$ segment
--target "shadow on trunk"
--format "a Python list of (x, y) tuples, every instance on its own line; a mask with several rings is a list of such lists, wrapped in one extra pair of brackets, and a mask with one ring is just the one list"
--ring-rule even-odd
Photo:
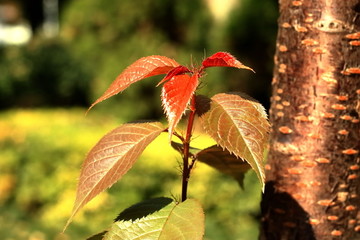
[(265, 190), (266, 194), (261, 203), (261, 209), (263, 213), (262, 224), (262, 231), (259, 239), (274, 240), (305, 240), (315, 240), (314, 232), (309, 222), (309, 216), (305, 210), (299, 205), (295, 199), (285, 192), (276, 192), (274, 185), (274, 181), (266, 182)]

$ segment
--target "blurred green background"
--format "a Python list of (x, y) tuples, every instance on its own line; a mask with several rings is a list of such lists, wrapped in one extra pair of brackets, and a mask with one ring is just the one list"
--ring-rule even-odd
[[(91, 147), (106, 133), (122, 123), (139, 119), (164, 119), (160, 101), (160, 88), (154, 87), (161, 77), (153, 77), (134, 85), (123, 93), (98, 105), (85, 117), (86, 108), (105, 91), (107, 87), (124, 68), (140, 57), (156, 54), (170, 57), (185, 65), (197, 65), (206, 57), (218, 51), (228, 51), (246, 65), (254, 69), (256, 74), (243, 70), (216, 68), (210, 69), (202, 80), (200, 93), (210, 96), (218, 92), (231, 91), (241, 91), (247, 93), (268, 107), (277, 22), (277, 0), (132, 0), (110, 1), (86, 0), (42, 0), (32, 1), (0, 0), (0, 32), (18, 25), (28, 26), (32, 34), (28, 41), (20, 44), (0, 40), (0, 237), (5, 240), (84, 239), (107, 228), (119, 212), (137, 202), (154, 197), (171, 196), (179, 198), (181, 183), (179, 165), (180, 157), (167, 145), (167, 136), (162, 135), (148, 147), (141, 158), (123, 179), (107, 191), (101, 194), (79, 213), (64, 235), (59, 235), (71, 211), (82, 161)], [(202, 203), (206, 214), (206, 240), (242, 240), (257, 239), (259, 218), (260, 186), (253, 172), (248, 173), (245, 182), (245, 190), (241, 190), (234, 180), (217, 172), (203, 164), (198, 163), (191, 178), (189, 195)], [(209, 144), (207, 139), (199, 137), (195, 139), (198, 146), (205, 146)], [(56, 10), (47, 3), (57, 3)], [(14, 16), (14, 8), (18, 14)]]

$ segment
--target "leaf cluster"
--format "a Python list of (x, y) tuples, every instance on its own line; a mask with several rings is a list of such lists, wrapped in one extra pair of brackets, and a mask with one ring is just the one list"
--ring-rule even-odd
[[(167, 57), (155, 55), (141, 58), (125, 69), (115, 80), (100, 98), (91, 105), (89, 110), (99, 103), (121, 92), (134, 83), (148, 77), (164, 74), (166, 75), (157, 85), (162, 85), (161, 100), (168, 122), (168, 128), (159, 122), (142, 121), (124, 124), (105, 135), (91, 150), (84, 161), (81, 172), (73, 211), (68, 224), (79, 209), (101, 192), (113, 185), (130, 169), (147, 146), (163, 132), (168, 132), (170, 143), (173, 136), (177, 137), (181, 143), (172, 142), (172, 146), (182, 155), (183, 163), (183, 180), (182, 203), (171, 202), (170, 211), (167, 205), (162, 207), (156, 214), (165, 212), (166, 226), (158, 222), (152, 223), (153, 217), (147, 218), (152, 215), (146, 214), (129, 222), (114, 223), (113, 227), (105, 234), (104, 239), (132, 239), (140, 235), (153, 234), (159, 230), (160, 234), (152, 235), (151, 239), (168, 239), (162, 237), (165, 231), (175, 234), (176, 230), (168, 224), (179, 226), (179, 233), (182, 237), (190, 230), (188, 222), (192, 212), (198, 212), (195, 221), (199, 221), (197, 229), (190, 238), (186, 237), (181, 239), (201, 239), (203, 234), (202, 209), (192, 200), (186, 198), (187, 186), (194, 163), (198, 160), (236, 178), (241, 184), (246, 171), (251, 168), (255, 171), (263, 187), (264, 185), (264, 171), (263, 154), (267, 143), (269, 126), (264, 108), (259, 103), (248, 97), (238, 93), (221, 93), (209, 98), (195, 94), (205, 70), (210, 67), (232, 67), (253, 70), (243, 64), (230, 54), (225, 52), (218, 52), (204, 60), (198, 68), (188, 68)], [(193, 125), (196, 115), (206, 133), (218, 144), (205, 149), (195, 149), (190, 146), (192, 138)], [(187, 110), (189, 114), (186, 131), (184, 137), (175, 129)], [(185, 214), (182, 221), (173, 215), (175, 210), (184, 208), (187, 204), (196, 204), (192, 207), (186, 207), (189, 210), (180, 210), (179, 214)], [(124, 237), (128, 230), (136, 235)], [(148, 231), (141, 228), (144, 224), (149, 227)], [(146, 224), (141, 221), (144, 216)], [(156, 220), (162, 217), (156, 215)], [(169, 221), (174, 218), (178, 220)]]

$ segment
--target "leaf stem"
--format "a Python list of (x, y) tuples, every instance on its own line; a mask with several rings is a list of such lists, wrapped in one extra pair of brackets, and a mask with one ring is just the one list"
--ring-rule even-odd
[(186, 200), (187, 198), (187, 193), (188, 183), (190, 176), (190, 171), (193, 165), (193, 164), (189, 165), (189, 156), (190, 156), (189, 152), (190, 148), (190, 144), (192, 133), (193, 126), (195, 115), (196, 110), (195, 103), (195, 94), (191, 97), (190, 108), (191, 111), (188, 120), (186, 134), (185, 138), (183, 142), (184, 149), (183, 150), (183, 160), (182, 191), (182, 202)]
[[(174, 130), (173, 135), (175, 136), (180, 140), (182, 141), (180, 142), (184, 142), (184, 140), (183, 136), (182, 136), (175, 131)], [(168, 131), (168, 130), (169, 129), (165, 130)]]

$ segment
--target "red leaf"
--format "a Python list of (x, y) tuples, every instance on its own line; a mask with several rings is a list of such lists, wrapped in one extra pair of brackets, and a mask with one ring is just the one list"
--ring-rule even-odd
[(191, 72), (187, 67), (181, 65), (179, 66), (174, 68), (170, 71), (167, 74), (157, 85), (158, 86), (164, 82), (169, 80), (174, 77), (174, 76), (179, 75), (186, 73)]
[(91, 150), (88, 154), (83, 164), (77, 190), (77, 194), (72, 213), (65, 227), (69, 224), (76, 212), (88, 202), (101, 192), (113, 185), (117, 181), (132, 167), (137, 159), (143, 151), (164, 129), (161, 123), (153, 122), (144, 122), (142, 123), (131, 123), (120, 126), (104, 136)]
[(170, 140), (175, 127), (178, 123), (186, 109), (198, 85), (198, 76), (199, 75), (195, 74), (191, 76), (185, 74), (177, 75), (163, 85), (161, 97), (165, 113), (166, 113), (169, 123), (169, 136)]
[(101, 97), (96, 100), (89, 108), (88, 111), (98, 103), (114, 95), (115, 95), (124, 90), (131, 85), (131, 84), (148, 77), (167, 73), (175, 67), (180, 66), (175, 60), (168, 58), (164, 56), (153, 55), (153, 56), (144, 57), (139, 59), (129, 66), (114, 80), (110, 86)]
[(246, 69), (250, 70), (254, 72), (254, 70), (246, 66), (236, 59), (235, 57), (228, 53), (224, 52), (218, 52), (205, 59), (202, 63), (203, 68), (214, 67), (233, 67), (241, 69)]

